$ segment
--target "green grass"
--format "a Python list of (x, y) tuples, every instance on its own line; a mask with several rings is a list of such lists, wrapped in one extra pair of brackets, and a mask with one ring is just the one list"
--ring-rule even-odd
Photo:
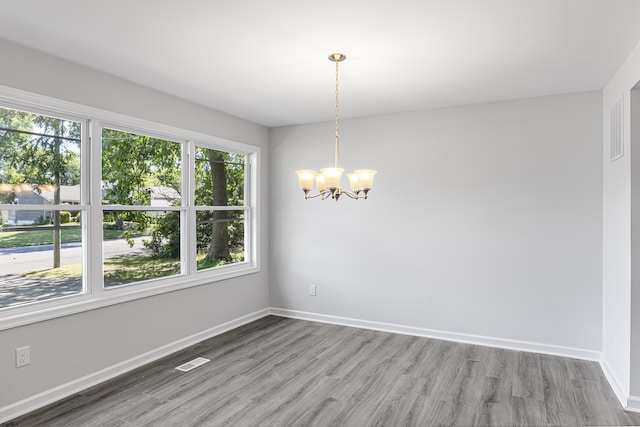
[[(11, 226), (5, 226), (0, 234), (0, 248), (8, 248), (20, 246), (30, 246), (48, 244), (53, 244), (53, 230), (40, 229), (49, 226), (31, 226), (34, 230), (24, 231), (11, 231)], [(82, 230), (79, 228), (74, 228), (64, 229), (68, 227), (80, 227), (77, 223), (62, 224), (61, 237), (62, 243), (77, 242), (81, 241)], [(107, 229), (103, 229), (104, 239), (109, 239), (124, 238), (126, 230)], [(142, 236), (144, 234), (131, 231), (131, 237)]]
[(222, 260), (215, 259), (213, 260), (206, 257), (206, 253), (202, 252), (198, 253), (197, 260), (197, 270), (201, 270), (220, 266), (244, 261), (244, 252), (236, 252), (231, 254), (232, 261), (230, 262)]
[(46, 278), (65, 279), (72, 278), (81, 279), (82, 275), (82, 264), (72, 264), (74, 265), (61, 266), (63, 267), (28, 271), (22, 274), (22, 276), (27, 277), (37, 277)]
[[(179, 274), (180, 272), (180, 260), (161, 258), (151, 255), (144, 255), (140, 256), (126, 256), (104, 260), (104, 279), (105, 287), (115, 286), (135, 282), (159, 278)], [(26, 277), (34, 277), (58, 279), (69, 279), (73, 278), (80, 279), (82, 276), (82, 268), (81, 264), (75, 264), (54, 268), (29, 271), (21, 274)]]
[(139, 256), (126, 256), (104, 260), (104, 286), (107, 287), (165, 277), (180, 274), (180, 261), (168, 258), (162, 258), (152, 255), (143, 255)]
[[(139, 255), (137, 256), (125, 256), (104, 260), (104, 281), (105, 287), (109, 287), (170, 276), (180, 274), (180, 260), (161, 258), (154, 255)], [(33, 277), (63, 279), (82, 279), (82, 268), (80, 264), (75, 264), (54, 268), (29, 271), (21, 274), (26, 277)], [(198, 270), (229, 264), (228, 262), (207, 259), (205, 253), (198, 254), (197, 265)], [(245, 255), (241, 252), (232, 253), (232, 263), (243, 261)]]

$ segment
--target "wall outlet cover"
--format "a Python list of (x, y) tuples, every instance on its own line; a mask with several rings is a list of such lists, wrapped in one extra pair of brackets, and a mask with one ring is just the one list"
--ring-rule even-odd
[(18, 348), (16, 350), (16, 368), (19, 368), (30, 364), (30, 349), (29, 345), (24, 347)]

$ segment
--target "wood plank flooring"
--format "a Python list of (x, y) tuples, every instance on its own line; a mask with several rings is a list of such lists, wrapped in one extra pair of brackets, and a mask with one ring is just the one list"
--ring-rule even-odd
[[(456, 343), (417, 337), (269, 316), (206, 341), (5, 424), (9, 426), (122, 427), (146, 426), (505, 426), (586, 425), (640, 425), (640, 414), (625, 412), (616, 399), (597, 363), (579, 360)], [(185, 374), (173, 368), (196, 357), (206, 357), (212, 361)]]

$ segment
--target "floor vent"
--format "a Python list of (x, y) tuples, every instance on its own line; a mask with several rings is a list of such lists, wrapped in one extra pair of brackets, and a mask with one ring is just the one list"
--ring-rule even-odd
[(189, 371), (210, 361), (211, 360), (204, 358), (200, 357), (185, 363), (175, 368), (177, 370), (185, 372)]
[(623, 115), (623, 100), (622, 98), (610, 109), (610, 161), (614, 161), (624, 156), (624, 138)]

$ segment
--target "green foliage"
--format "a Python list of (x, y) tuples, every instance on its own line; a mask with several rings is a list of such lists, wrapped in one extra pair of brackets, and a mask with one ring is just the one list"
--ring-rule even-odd
[(201, 147), (197, 147), (195, 151), (195, 180), (196, 184), (195, 195), (195, 204), (201, 206), (211, 206), (215, 205), (213, 198), (212, 190), (213, 184), (211, 176), (211, 168), (212, 164), (209, 160), (209, 154), (212, 150), (217, 156), (217, 161), (222, 162), (226, 170), (227, 206), (240, 206), (244, 205), (244, 185), (245, 163), (245, 155), (241, 154), (219, 151)]
[(63, 224), (70, 223), (71, 221), (71, 213), (68, 211), (60, 211), (60, 223)]
[(169, 211), (163, 216), (158, 218), (157, 222), (153, 228), (150, 240), (144, 240), (143, 243), (146, 247), (152, 249), (158, 256), (167, 258), (180, 259), (180, 212), (174, 211)]
[(15, 203), (16, 199), (16, 194), (15, 190), (12, 186), (4, 185), (2, 189), (0, 189), (0, 204), (11, 204)]
[(48, 225), (52, 223), (51, 217), (50, 216), (42, 215), (44, 216), (39, 216), (34, 222), (33, 224), (36, 225)]
[[(109, 204), (138, 205), (146, 206), (151, 204), (152, 186), (160, 186), (172, 188), (179, 194), (181, 187), (181, 144), (173, 142), (111, 129), (104, 128), (102, 138), (102, 176), (105, 192), (104, 200)], [(167, 227), (163, 227), (155, 213), (133, 211), (113, 212), (109, 214), (116, 217), (116, 224), (120, 221), (128, 221), (137, 232), (151, 230), (152, 238), (146, 243), (159, 254), (168, 252), (163, 248), (168, 239), (174, 238)], [(128, 237), (130, 245), (134, 242)]]
[(80, 139), (81, 126), (79, 122), (68, 121), (50, 117), (0, 108), (0, 126), (9, 130), (0, 131), (0, 183), (16, 185), (26, 183), (37, 185), (75, 185), (79, 183), (80, 177)]
[(111, 204), (134, 205), (149, 205), (151, 200), (150, 186), (166, 186), (180, 192), (181, 165), (181, 144), (173, 142), (109, 129), (103, 129), (102, 146), (102, 178), (105, 188), (105, 200)]

